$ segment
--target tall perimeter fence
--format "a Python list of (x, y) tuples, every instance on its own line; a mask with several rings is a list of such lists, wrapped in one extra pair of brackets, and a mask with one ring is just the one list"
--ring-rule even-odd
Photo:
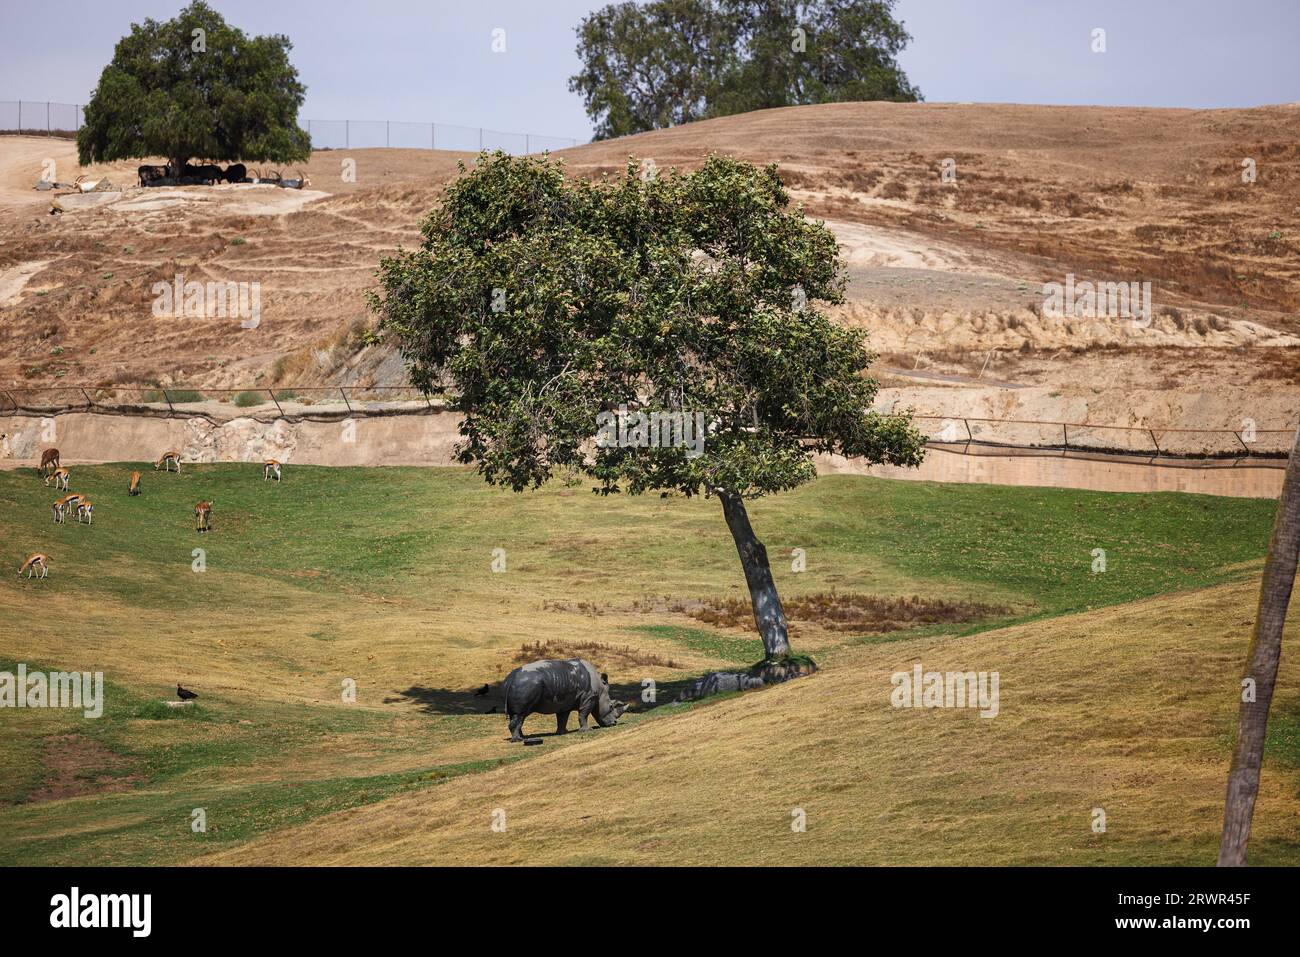
[[(1286, 467), (1295, 429), (1214, 429), (1152, 428), (1027, 420), (915, 415), (913, 421), (931, 447), (968, 455), (1003, 456), (1055, 456), (1187, 468)], [(445, 405), (408, 386), (297, 386), (233, 388), (53, 386), (0, 388), (0, 418), (16, 416), (53, 416), (69, 413), (87, 413), (207, 419), (215, 424), (240, 415), (261, 420), (332, 421), (364, 416), (424, 415), (445, 412)]]
[[(342, 120), (306, 120), (305, 125), (314, 149), (406, 148), (476, 152), (501, 150), (513, 156), (570, 148), (579, 144), (579, 139), (531, 133), (519, 133), (433, 122)], [(84, 122), (84, 106), (72, 104), (20, 100), (0, 102), (0, 132), (72, 138)]]

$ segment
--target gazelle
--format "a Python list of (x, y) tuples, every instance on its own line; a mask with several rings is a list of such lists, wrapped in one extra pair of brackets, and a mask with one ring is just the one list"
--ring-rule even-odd
[(41, 474), (47, 474), (51, 471), (60, 467), (60, 454), (58, 448), (51, 448), (43, 451), (41, 459), (40, 470)]
[(56, 488), (68, 491), (70, 479), (70, 471), (65, 468), (59, 467), (45, 476), (44, 483), (48, 487), (52, 480)]
[(27, 572), (27, 577), (30, 579), (39, 567), (40, 573), (39, 577), (43, 579), (48, 576), (48, 557), (42, 553), (35, 553), (28, 557), (18, 571), (18, 577), (22, 577), (24, 571)]
[(87, 524), (93, 524), (93, 504), (87, 500), (83, 500), (79, 505), (77, 509), (77, 520), (80, 524), (84, 519)]
[(66, 515), (70, 512), (75, 511), (84, 499), (83, 495), (79, 493), (74, 493), (64, 497), (53, 503), (52, 508), (54, 515), (54, 522), (61, 524), (66, 522)]
[(201, 501), (195, 506), (196, 524), (196, 532), (205, 532), (210, 531), (211, 523), (212, 501)]
[(133, 496), (141, 494), (141, 474), (138, 470), (131, 473), (128, 489), (128, 495)]
[(164, 453), (162, 457), (153, 465), (155, 471), (159, 470), (170, 471), (170, 465), (175, 464), (175, 470), (178, 474), (181, 470), (181, 461), (179, 452), (172, 450)]
[(269, 480), (273, 477), (276, 482), (281, 481), (282, 471), (282, 465), (278, 460), (272, 459), (267, 459), (264, 465), (264, 481)]

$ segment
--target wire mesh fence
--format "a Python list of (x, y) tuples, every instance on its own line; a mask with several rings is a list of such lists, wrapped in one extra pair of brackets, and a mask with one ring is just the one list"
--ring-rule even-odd
[[(432, 122), (346, 120), (306, 120), (306, 128), (314, 149), (399, 148), (453, 150), (457, 151), (502, 150), (514, 156), (563, 149), (578, 145), (579, 139), (531, 133), (518, 133)], [(84, 124), (84, 106), (53, 101), (0, 101), (0, 133), (70, 137)]]
[(84, 109), (81, 105), (41, 101), (0, 101), (0, 132), (67, 137), (72, 137), (84, 122)]
[(341, 120), (308, 120), (305, 125), (314, 149), (420, 148), (474, 152), (482, 150), (501, 150), (513, 156), (564, 149), (578, 145), (578, 139), (530, 133), (503, 132), (486, 128), (427, 122)]
[(348, 416), (423, 413), (442, 410), (442, 403), (426, 397), (415, 388), (402, 386), (322, 386), (223, 388), (91, 386), (0, 388), (0, 416), (36, 415), (51, 416), (73, 412), (226, 418), (237, 415), (301, 418), (344, 418)]
[(967, 417), (915, 416), (913, 422), (927, 438), (927, 445), (971, 455), (1055, 455), (1085, 458), (1118, 459), (1190, 467), (1234, 467), (1242, 462), (1265, 467), (1285, 467), (1296, 431), (1292, 429), (1211, 429), (1155, 428), (1022, 420), (1001, 420)]

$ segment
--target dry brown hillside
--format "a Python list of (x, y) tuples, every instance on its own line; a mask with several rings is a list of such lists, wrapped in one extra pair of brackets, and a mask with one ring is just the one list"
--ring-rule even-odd
[[(839, 316), (871, 331), (886, 402), (937, 413), (1236, 428), (1249, 416), (1262, 428), (1291, 425), (1300, 406), (1300, 106), (1207, 111), (996, 105), (852, 103), (765, 111), (574, 148), (561, 154), (577, 176), (620, 171), (631, 154), (665, 168), (694, 166), (712, 150), (779, 167), (796, 200), (837, 232), (850, 273), (850, 302)], [(55, 159), (59, 180), (106, 175), (118, 186), (134, 183), (134, 163), (82, 171), (69, 141), (6, 136), (0, 139), (0, 386), (157, 383), (211, 386), (401, 381), (400, 364), (380, 349), (358, 347), (368, 318), (362, 295), (383, 252), (416, 241), (418, 223), (464, 154), (400, 150), (321, 151), (305, 166), (312, 188), (298, 193), (260, 185), (126, 191), (116, 204), (50, 215), (50, 194), (32, 190), (44, 159)], [(223, 320), (159, 320), (151, 315), (152, 285), (181, 273), (188, 279), (261, 282), (263, 322), (253, 331)], [(1042, 284), (1071, 274), (1092, 281), (1151, 281), (1157, 316), (1148, 328), (1116, 320), (1064, 320), (1041, 316)], [(1242, 182), (1242, 160), (1255, 161), (1256, 182)], [(341, 178), (343, 161), (355, 160), (356, 183)], [(952, 159), (956, 183), (940, 181), (946, 159)]]

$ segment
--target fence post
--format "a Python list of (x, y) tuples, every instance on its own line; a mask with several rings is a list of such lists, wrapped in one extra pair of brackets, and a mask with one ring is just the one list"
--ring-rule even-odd
[(51, 124), (50, 107), (50, 103), (48, 100), (46, 103), (47, 111), (47, 137), (52, 136)]
[(531, 135), (527, 133), (525, 134), (526, 142), (525, 155), (530, 155), (532, 151), (531, 150)]
[(283, 411), (273, 390), (267, 390), (280, 415), (283, 416)]
[(480, 133), (479, 140), (479, 149), (481, 153), (483, 146), (483, 142), (484, 138), (483, 133), (483, 128), (480, 128), (479, 133)]
[(340, 386), (339, 390), (344, 400), (346, 406), (350, 415), (353, 411), (344, 388)]
[(169, 413), (175, 413), (174, 407), (171, 402), (170, 398), (166, 389), (161, 389), (162, 393), (169, 407)]

